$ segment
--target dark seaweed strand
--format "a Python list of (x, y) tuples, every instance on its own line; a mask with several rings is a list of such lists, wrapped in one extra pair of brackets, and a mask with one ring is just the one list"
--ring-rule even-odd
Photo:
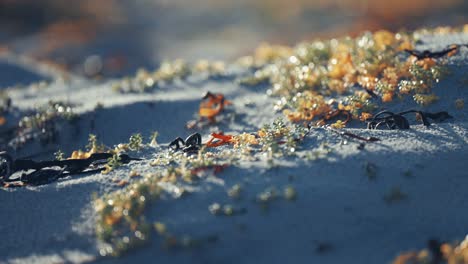
[[(3, 175), (3, 182), (8, 182), (19, 181), (16, 179), (10, 179), (11, 174), (21, 171), (34, 170), (36, 171), (30, 174), (36, 174), (40, 175), (39, 171), (49, 168), (59, 167), (62, 170), (58, 170), (60, 175), (54, 175), (50, 177), (61, 178), (70, 175), (82, 173), (92, 165), (93, 165), (105, 162), (114, 155), (110, 153), (93, 153), (89, 158), (85, 159), (71, 159), (63, 160), (41, 161), (37, 162), (29, 159), (22, 159), (12, 160), (10, 157), (11, 163), (11, 169), (8, 175)], [(127, 163), (133, 160), (141, 160), (143, 159), (135, 158), (131, 157), (126, 154), (120, 154), (121, 161), (124, 163)], [(27, 182), (39, 180), (32, 177), (25, 176), (21, 178), (24, 178)], [(103, 169), (100, 167), (99, 171)]]

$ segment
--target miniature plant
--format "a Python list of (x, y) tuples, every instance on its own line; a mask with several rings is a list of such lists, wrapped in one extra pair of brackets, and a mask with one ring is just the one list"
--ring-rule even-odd
[(129, 145), (130, 150), (137, 151), (141, 150), (143, 147), (143, 138), (141, 134), (139, 133), (135, 134), (134, 134), (130, 136), (128, 147)]
[(105, 166), (105, 170), (102, 171), (103, 174), (107, 174), (114, 169), (123, 165), (123, 163), (122, 163), (119, 155), (117, 154), (115, 154), (110, 158)]
[(219, 216), (233, 216), (237, 214), (240, 214), (245, 212), (245, 209), (235, 209), (232, 205), (228, 204), (220, 205), (222, 204), (216, 203), (212, 203), (208, 208), (208, 209), (212, 215)]
[(148, 202), (158, 198), (161, 190), (156, 181), (141, 181), (130, 185), (125, 188), (98, 199), (95, 199), (94, 206), (97, 213), (97, 221), (96, 232), (99, 238), (107, 244), (101, 247), (100, 253), (102, 256), (111, 255), (117, 256), (136, 246), (146, 243), (150, 235), (150, 225), (146, 223), (143, 214)]
[(272, 187), (266, 189), (257, 195), (257, 201), (262, 204), (266, 204), (277, 198), (277, 192), (276, 188)]
[(100, 152), (105, 152), (107, 148), (104, 144), (99, 144), (98, 141), (97, 136), (93, 134), (89, 134), (88, 139), (88, 143), (86, 146), (86, 151), (78, 150), (77, 151), (73, 151), (70, 157), (70, 158), (75, 159), (84, 159), (89, 158), (92, 154)]
[(267, 152), (270, 157), (274, 155), (284, 155), (282, 154), (290, 155), (294, 154), (297, 148), (298, 143), (305, 137), (308, 132), (306, 128), (300, 126), (294, 125), (287, 125), (281, 118), (277, 118), (271, 125), (267, 124), (262, 127), (258, 132), (258, 136), (260, 137), (259, 141), (262, 147), (262, 151)]
[(86, 148), (88, 152), (93, 153), (103, 151), (105, 150), (105, 146), (103, 144), (99, 144), (98, 141), (97, 136), (93, 134), (89, 134), (88, 141)]
[(122, 93), (143, 93), (152, 92), (156, 89), (180, 79), (184, 79), (191, 74), (198, 73), (206, 73), (208, 77), (225, 75), (225, 66), (224, 62), (218, 61), (211, 62), (203, 60), (199, 61), (194, 64), (190, 64), (185, 61), (180, 59), (177, 59), (172, 61), (163, 61), (159, 67), (155, 71), (150, 71), (146, 69), (139, 69), (135, 75), (135, 76), (126, 78), (113, 84), (112, 90)]
[(157, 146), (158, 145), (157, 138), (159, 134), (156, 130), (155, 132), (152, 133), (150, 137), (150, 141), (149, 145), (153, 147)]
[(208, 208), (209, 212), (214, 215), (219, 215), (222, 211), (221, 205), (218, 203), (215, 203), (211, 204)]
[(66, 121), (71, 122), (78, 117), (73, 112), (72, 105), (63, 102), (51, 101), (46, 105), (38, 108), (33, 114), (25, 116), (21, 118), (16, 129), (15, 137), (9, 143), (12, 148), (19, 148), (28, 142), (36, 139), (40, 141), (41, 143), (46, 144), (56, 141), (59, 137), (58, 126), (61, 121)]
[(56, 160), (64, 160), (64, 154), (61, 150), (57, 150), (54, 154)]
[(235, 184), (235, 185), (231, 187), (228, 191), (228, 196), (234, 199), (239, 199), (242, 189), (241, 185), (239, 184)]

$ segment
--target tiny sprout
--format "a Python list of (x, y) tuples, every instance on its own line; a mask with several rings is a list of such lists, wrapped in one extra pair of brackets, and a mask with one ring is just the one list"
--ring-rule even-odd
[(241, 185), (239, 184), (235, 184), (235, 185), (231, 187), (228, 191), (228, 193), (229, 197), (230, 197), (234, 199), (238, 199), (240, 196), (242, 189)]
[(86, 147), (88, 151), (93, 151), (91, 150), (97, 149), (97, 136), (93, 134), (89, 134), (88, 141), (88, 145)]
[(143, 233), (139, 230), (138, 230), (134, 232), (135, 237), (142, 240), (146, 239), (146, 237), (144, 233)]
[(108, 162), (105, 166), (105, 170), (102, 171), (103, 174), (107, 174), (114, 169), (121, 166), (123, 164), (121, 160), (120, 155), (116, 154), (114, 154), (110, 159), (109, 157)]
[(64, 160), (64, 153), (60, 150), (58, 150), (58, 151), (54, 153), (55, 159), (60, 161), (63, 160)]
[(223, 211), (226, 216), (232, 216), (234, 214), (234, 210), (232, 206), (230, 205), (224, 205), (223, 207)]
[(292, 201), (296, 199), (297, 197), (297, 193), (294, 187), (292, 186), (286, 186), (283, 193), (285, 199)]
[(158, 145), (157, 138), (159, 134), (160, 133), (156, 131), (152, 133), (150, 137), (150, 146), (155, 147)]
[(208, 207), (208, 211), (209, 210), (211, 214), (215, 215), (219, 215), (221, 212), (221, 205), (218, 203), (214, 203), (212, 204)]
[(103, 144), (98, 144), (97, 136), (93, 134), (89, 134), (88, 140), (88, 144), (86, 146), (87, 152), (92, 153), (101, 152), (105, 152), (106, 146)]
[(138, 151), (142, 149), (143, 145), (143, 139), (141, 134), (139, 133), (132, 135), (129, 140), (129, 144), (128, 144), (130, 149), (136, 151), (134, 150)]
[(271, 201), (275, 199), (277, 195), (277, 192), (275, 188), (273, 187), (272, 187), (265, 190), (259, 194), (257, 196), (257, 201), (264, 203), (270, 202)]

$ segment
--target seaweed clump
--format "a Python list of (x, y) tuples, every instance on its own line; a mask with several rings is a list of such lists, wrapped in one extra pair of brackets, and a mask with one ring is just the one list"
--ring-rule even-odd
[[(276, 110), (282, 111), (289, 120), (295, 122), (310, 121), (314, 119), (319, 120), (334, 111), (338, 110), (350, 112), (352, 119), (365, 119), (370, 117), (372, 112), (384, 103), (391, 102), (396, 97), (411, 95), (416, 103), (425, 106), (434, 102), (438, 99), (431, 90), (448, 72), (447, 68), (443, 63), (443, 59), (438, 59), (427, 56), (421, 59), (413, 55), (408, 55), (405, 51), (412, 50), (416, 36), (404, 33), (393, 33), (386, 31), (378, 31), (373, 33), (368, 32), (356, 38), (345, 37), (345, 38), (302, 43), (291, 49), (287, 57), (283, 50), (278, 54), (274, 55), (270, 54), (267, 58), (276, 58), (267, 60), (251, 58), (255, 61), (262, 61), (266, 63), (253, 74), (261, 80), (268, 79), (272, 86), (266, 93), (280, 98), (275, 106)], [(344, 127), (343, 121), (337, 121), (334, 127), (339, 128)]]

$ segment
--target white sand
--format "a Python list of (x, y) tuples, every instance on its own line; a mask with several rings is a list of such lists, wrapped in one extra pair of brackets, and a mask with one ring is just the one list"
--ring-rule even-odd
[[(134, 162), (107, 175), (98, 174), (64, 179), (45, 186), (14, 189), (0, 189), (0, 262), (23, 263), (38, 263), (85, 262), (98, 259), (104, 262), (221, 263), (389, 263), (398, 252), (425, 247), (426, 240), (434, 237), (449, 241), (463, 238), (468, 232), (468, 215), (466, 211), (468, 178), (468, 109), (456, 110), (454, 103), (457, 98), (468, 99), (467, 78), (468, 48), (461, 48), (460, 52), (450, 59), (452, 75), (438, 84), (434, 91), (440, 98), (439, 102), (427, 107), (428, 111), (448, 111), (455, 119), (426, 127), (413, 121), (410, 131), (373, 131), (357, 128), (365, 125), (357, 124), (350, 131), (366, 136), (371, 135), (383, 139), (379, 143), (367, 144), (364, 151), (357, 150), (357, 143), (350, 140), (345, 145), (339, 136), (323, 129), (314, 129), (298, 152), (300, 156), (317, 148), (321, 142), (327, 142), (333, 151), (322, 159), (310, 161), (298, 158), (286, 158), (277, 162), (278, 167), (270, 168), (263, 158), (228, 168), (215, 179), (201, 180), (187, 197), (175, 200), (170, 198), (155, 202), (146, 213), (148, 221), (163, 221), (176, 236), (188, 235), (198, 238), (214, 235), (218, 236), (218, 241), (190, 249), (166, 250), (161, 247), (162, 241), (154, 233), (149, 246), (133, 250), (122, 258), (100, 258), (94, 233), (94, 215), (91, 207), (92, 193), (100, 195), (118, 188), (111, 180), (126, 178), (131, 168), (144, 172), (154, 170), (145, 162)], [(43, 104), (50, 100), (66, 100), (78, 104), (76, 110), (82, 116), (77, 126), (64, 125), (60, 144), (50, 149), (60, 148), (67, 153), (75, 149), (84, 147), (89, 133), (94, 133), (107, 145), (125, 142), (132, 133), (140, 132), (147, 138), (152, 131), (160, 131), (160, 142), (167, 142), (178, 136), (185, 136), (192, 132), (183, 129), (185, 122), (192, 119), (198, 107), (200, 95), (205, 91), (222, 92), (234, 103), (236, 119), (219, 126), (226, 133), (255, 131), (265, 123), (271, 123), (278, 114), (273, 111), (274, 98), (265, 96), (265, 87), (251, 88), (240, 87), (231, 80), (205, 80), (199, 76), (192, 76), (186, 81), (178, 81), (151, 94), (117, 94), (110, 89), (112, 81), (99, 83), (72, 77), (68, 82), (58, 81), (39, 91), (31, 87), (13, 90), (10, 94), (16, 106), (23, 109)], [(263, 211), (255, 200), (257, 194), (268, 187), (275, 187), (281, 191), (287, 185), (295, 186), (298, 194), (297, 201), (274, 200), (267, 211)], [(208, 207), (213, 202), (232, 204), (236, 208), (248, 209), (245, 214), (228, 217), (219, 217), (209, 214)], [(446, 43), (467, 43), (468, 35), (455, 35), (451, 37), (426, 38), (421, 48), (442, 46)], [(409, 197), (405, 200), (389, 204), (382, 198), (397, 186)], [(238, 182), (243, 185), (243, 192), (239, 201), (232, 201), (225, 191)], [(395, 111), (417, 107), (411, 100), (389, 104), (388, 108)], [(377, 166), (376, 180), (370, 182), (364, 168), (367, 161)], [(315, 250), (321, 242), (331, 245), (330, 250), (320, 254)], [(155, 154), (148, 150), (139, 154), (149, 159)], [(104, 105), (103, 109), (92, 112), (98, 102)], [(35, 147), (28, 147), (17, 156), (25, 155)], [(210, 131), (202, 131), (205, 141)]]

